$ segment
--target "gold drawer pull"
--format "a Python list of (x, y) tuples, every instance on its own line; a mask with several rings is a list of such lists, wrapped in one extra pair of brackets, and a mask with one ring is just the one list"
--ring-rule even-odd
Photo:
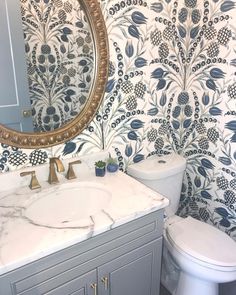
[(93, 290), (94, 288), (94, 295), (97, 295), (97, 283), (94, 283), (90, 285)]
[(104, 285), (104, 289), (107, 290), (108, 290), (108, 277), (103, 277), (102, 276), (101, 281)]

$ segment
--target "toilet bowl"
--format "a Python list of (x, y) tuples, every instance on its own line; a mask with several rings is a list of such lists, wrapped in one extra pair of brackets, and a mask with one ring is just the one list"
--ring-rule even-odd
[(184, 295), (186, 294), (197, 295), (201, 294), (206, 295), (214, 295), (218, 294), (218, 284), (236, 280), (236, 244), (229, 236), (210, 225), (202, 222), (188, 216), (186, 219), (179, 220), (174, 222), (164, 230), (164, 245), (173, 259), (179, 267), (179, 277), (177, 286), (173, 294), (178, 295)]
[(173, 154), (161, 157), (154, 156), (136, 164), (130, 165), (127, 171), (130, 176), (132, 176), (149, 187), (162, 194), (170, 200), (170, 204), (166, 211), (166, 216), (163, 235), (164, 239), (162, 271), (161, 280), (162, 284), (170, 291), (172, 295), (218, 295), (218, 284), (236, 280), (236, 243), (229, 236), (218, 229), (208, 224), (202, 222), (191, 217), (183, 218), (175, 215), (178, 205), (183, 176), (186, 164), (185, 159), (178, 155)]

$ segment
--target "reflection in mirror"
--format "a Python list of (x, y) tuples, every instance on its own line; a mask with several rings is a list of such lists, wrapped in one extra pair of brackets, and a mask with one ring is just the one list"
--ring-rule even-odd
[(21, 0), (21, 11), (27, 60), (27, 68), (30, 100), (32, 108), (32, 113), (33, 127), (35, 132), (50, 131), (60, 127), (76, 117), (82, 110), (90, 94), (95, 73), (94, 66), (95, 52), (93, 38), (90, 26), (84, 11), (78, 0), (71, 0), (39, 1)]
[[(0, 75), (6, 76), (7, 84), (5, 88), (13, 88), (14, 100), (11, 105), (15, 107), (14, 115), (5, 115), (6, 123), (2, 119), (5, 107), (2, 103), (4, 98), (7, 105), (10, 101), (1, 89), (0, 120), (0, 142), (6, 144), (23, 148), (39, 148), (53, 146), (69, 140), (81, 133), (92, 120), (103, 98), (108, 75), (108, 64), (109, 54), (106, 28), (99, 2), (95, 0), (9, 0), (0, 2), (0, 21), (6, 15), (1, 30), (4, 26), (7, 35), (9, 62), (1, 59)], [(20, 104), (20, 97), (26, 97), (26, 92), (30, 93), (30, 101), (32, 109)], [(32, 130), (22, 128), (22, 118), (31, 122)], [(0, 33), (0, 44), (6, 42), (6, 36)], [(6, 51), (0, 45), (0, 52), (3, 57)], [(27, 57), (27, 75), (26, 68), (25, 52)], [(22, 21), (23, 19), (24, 41), (22, 30)], [(13, 117), (14, 125), (8, 119)], [(33, 123), (29, 114), (33, 113)], [(17, 123), (20, 128), (16, 128)], [(33, 128), (37, 132), (32, 132)]]
[[(0, 102), (0, 123), (15, 130), (33, 132), (33, 127), (31, 115), (31, 108), (29, 96), (29, 92), (27, 80), (24, 44), (20, 11), (20, 5), (19, 0), (10, 0), (6, 1), (0, 1), (0, 81), (0, 87), (1, 91)], [(28, 112), (29, 116), (24, 116), (22, 112)]]

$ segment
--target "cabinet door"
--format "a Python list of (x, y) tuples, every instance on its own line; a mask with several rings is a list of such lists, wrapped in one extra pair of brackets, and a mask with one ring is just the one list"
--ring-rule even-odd
[(13, 129), (20, 131), (33, 132), (33, 126), (32, 117), (23, 117), (23, 111), (31, 111), (31, 108), (27, 78), (26, 59), (24, 48), (25, 48), (24, 43), (20, 9), (20, 0), (8, 0), (6, 1), (0, 1), (0, 87), (1, 91), (0, 98), (0, 124), (3, 124)]
[(14, 288), (14, 284), (9, 283), (0, 283), (0, 295), (19, 295), (17, 294), (24, 295), (80, 295), (97, 295), (97, 270), (93, 270), (89, 272), (82, 275), (63, 284), (58, 284), (55, 288), (52, 284), (50, 287), (50, 280), (37, 286), (21, 292), (17, 292), (16, 288)]
[(98, 291), (100, 295), (159, 295), (160, 275), (161, 257), (162, 243), (162, 239), (160, 238), (128, 253), (98, 268)]

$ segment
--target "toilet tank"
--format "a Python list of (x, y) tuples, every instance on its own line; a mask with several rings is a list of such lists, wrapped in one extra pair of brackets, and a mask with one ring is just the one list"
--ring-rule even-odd
[(164, 196), (169, 199), (170, 203), (166, 211), (167, 216), (171, 216), (175, 214), (178, 208), (179, 201), (180, 197), (184, 171), (186, 167), (186, 160), (181, 156), (177, 154), (172, 154), (168, 155), (160, 156), (155, 155), (146, 159), (141, 162), (132, 164), (128, 167), (127, 172), (128, 174), (147, 186), (163, 195)]

